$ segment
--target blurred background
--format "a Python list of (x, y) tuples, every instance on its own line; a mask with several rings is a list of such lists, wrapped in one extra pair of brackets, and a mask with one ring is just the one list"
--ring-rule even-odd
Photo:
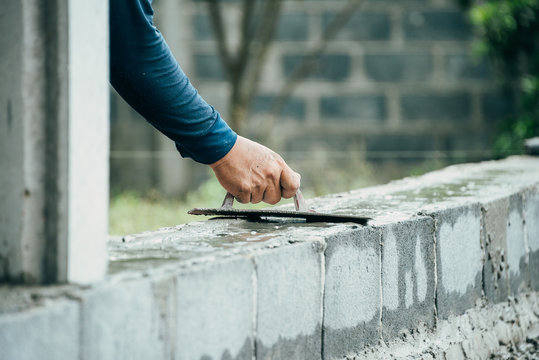
[[(539, 135), (539, 0), (490, 0), (480, 1), (450, 0), (154, 0), (155, 22), (184, 70), (207, 102), (213, 105), (237, 132), (265, 144), (281, 154), (294, 169), (302, 174), (302, 191), (308, 197), (344, 191), (422, 173), (455, 163), (485, 160), (521, 153), (522, 139)], [(180, 157), (172, 142), (155, 130), (111, 89), (111, 234), (119, 235), (173, 225), (198, 219), (185, 214), (191, 207), (218, 207), (225, 194), (207, 167)]]

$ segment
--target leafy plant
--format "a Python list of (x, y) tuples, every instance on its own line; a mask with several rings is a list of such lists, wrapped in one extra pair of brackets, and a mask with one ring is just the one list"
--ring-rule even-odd
[(476, 45), (476, 52), (480, 55), (489, 57), (504, 75), (504, 81), (513, 94), (516, 102), (515, 113), (504, 120), (500, 124), (494, 146), (496, 155), (501, 156), (522, 152), (524, 139), (539, 135), (539, 0), (457, 0), (464, 6), (468, 8), (471, 21), (477, 32), (479, 39)]

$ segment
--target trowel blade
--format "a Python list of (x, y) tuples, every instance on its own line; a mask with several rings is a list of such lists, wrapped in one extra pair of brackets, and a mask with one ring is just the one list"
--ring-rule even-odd
[(305, 219), (306, 222), (325, 222), (338, 223), (351, 222), (363, 225), (366, 225), (370, 218), (366, 217), (350, 215), (329, 214), (306, 211), (295, 211), (281, 210), (261, 209), (253, 210), (245, 209), (223, 208), (196, 208), (188, 211), (188, 214), (195, 215), (213, 215), (234, 218), (244, 218), (252, 220), (260, 220), (263, 218), (292, 218)]

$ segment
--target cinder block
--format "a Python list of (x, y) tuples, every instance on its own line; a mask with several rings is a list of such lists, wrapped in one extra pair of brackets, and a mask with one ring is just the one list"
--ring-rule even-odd
[(404, 32), (406, 40), (464, 40), (470, 38), (471, 34), (469, 23), (466, 20), (462, 11), (410, 11), (404, 15)]
[(232, 359), (239, 360), (252, 359), (253, 351), (253, 319), (254, 315), (253, 300), (254, 267), (251, 258), (243, 257), (190, 268), (189, 272), (179, 275), (176, 279), (176, 295), (175, 316), (176, 321), (175, 352), (175, 359), (200, 359), (209, 360)]
[(366, 75), (371, 79), (376, 81), (387, 82), (416, 81), (424, 81), (429, 79), (431, 75), (433, 66), (432, 58), (429, 53), (377, 53), (375, 54), (366, 54), (364, 58), (364, 63)]
[(322, 240), (291, 245), (262, 253), (255, 256), (257, 286), (256, 359), (321, 359), (322, 288), (323, 254), (325, 244)]
[(536, 187), (525, 192), (523, 196), (524, 206), (525, 229), (527, 236), (527, 241), (529, 249), (529, 274), (531, 287), (535, 290), (539, 290), (539, 189), (536, 185)]
[(384, 342), (398, 336), (401, 331), (416, 328), (423, 322), (429, 328), (435, 328), (435, 275), (434, 232), (434, 221), (429, 217), (419, 217), (382, 227), (382, 331)]
[(477, 62), (469, 55), (465, 53), (454, 53), (446, 56), (445, 65), (446, 78), (449, 80), (460, 81), (478, 80), (487, 79), (490, 74), (489, 67), (485, 61)]
[(208, 54), (198, 53), (194, 55), (194, 72), (197, 77), (202, 80), (218, 80), (223, 81), (225, 80), (225, 76), (222, 64), (219, 58), (216, 54)]
[(446, 319), (451, 315), (461, 315), (468, 309), (473, 307), (476, 301), (481, 298), (482, 266), (482, 253), (480, 235), (481, 223), (481, 212), (479, 204), (470, 204), (438, 211), (433, 213), (436, 229), (437, 293), (437, 311), (439, 319)]
[[(342, 53), (340, 54), (328, 54), (322, 55), (316, 60), (315, 68), (311, 73), (310, 78), (332, 81), (343, 81), (350, 75), (351, 69), (351, 60), (350, 55)], [(295, 69), (305, 57), (302, 55), (292, 55), (288, 54), (283, 56), (282, 61), (284, 76), (290, 76)]]
[(276, 40), (281, 41), (304, 41), (308, 39), (308, 26), (309, 18), (306, 12), (296, 12), (294, 13), (285, 13), (280, 16), (278, 22), (275, 36)]
[(481, 239), (485, 253), (484, 258), (483, 279), (485, 296), (489, 302), (496, 303), (501, 302), (506, 300), (509, 294), (509, 286), (507, 270), (508, 251), (507, 246), (508, 213), (509, 205), (509, 197), (488, 202), (482, 205), (482, 224)]
[(365, 345), (377, 343), (380, 339), (381, 275), (380, 252), (380, 243), (381, 237), (379, 229), (368, 227), (364, 227), (348, 231), (326, 238), (326, 266), (324, 301), (323, 341), (323, 359), (329, 359), (343, 357), (347, 354), (360, 351)]
[(518, 193), (510, 196), (507, 223), (507, 256), (508, 276), (510, 289), (510, 293), (514, 296), (523, 291), (529, 286), (528, 256), (527, 252), (525, 236), (525, 223), (523, 209), (522, 193)]
[[(389, 40), (391, 32), (391, 24), (390, 15), (388, 12), (358, 11), (348, 21), (344, 27), (337, 34), (336, 38), (341, 40), (366, 41), (373, 40), (371, 41)], [(328, 26), (336, 14), (332, 12), (328, 12), (323, 15), (322, 21), (324, 28)]]
[[(305, 120), (305, 100), (297, 97), (292, 97), (287, 99), (282, 108), (280, 113), (282, 117), (294, 118), (300, 120)], [(262, 95), (256, 97), (252, 106), (252, 113), (269, 113), (274, 97), (269, 95)]]
[(82, 351), (84, 360), (97, 359), (101, 360), (112, 359), (165, 359), (165, 350), (164, 337), (160, 334), (162, 318), (157, 300), (153, 293), (152, 285), (149, 279), (130, 280), (132, 281), (111, 281), (102, 287), (92, 289), (87, 293), (81, 295), (82, 315), (81, 323)]
[(405, 120), (422, 120), (429, 121), (430, 123), (443, 121), (464, 122), (470, 118), (471, 110), (471, 100), (469, 94), (461, 93), (447, 94), (442, 95), (430, 94), (404, 95), (401, 100), (401, 105), (402, 115)]
[(387, 116), (387, 102), (385, 96), (381, 95), (374, 94), (370, 95), (346, 96), (340, 96), (322, 97), (320, 101), (320, 113), (323, 118), (329, 118), (342, 121), (356, 121), (360, 120), (363, 122), (377, 122), (385, 120)]
[(481, 96), (481, 107), (484, 119), (486, 121), (490, 123), (496, 120), (502, 119), (510, 115), (514, 112), (515, 108), (515, 103), (513, 99), (511, 94), (498, 92), (500, 93), (486, 93)]
[(79, 355), (79, 304), (73, 301), (61, 300), (55, 300), (54, 303), (47, 304), (11, 314), (0, 314), (0, 359), (35, 360), (46, 360), (77, 359)]

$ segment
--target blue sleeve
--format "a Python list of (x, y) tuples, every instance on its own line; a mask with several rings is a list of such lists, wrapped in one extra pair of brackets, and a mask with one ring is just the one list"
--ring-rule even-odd
[(173, 140), (182, 156), (191, 158), (200, 163), (209, 164), (218, 160), (228, 153), (236, 141), (237, 135), (233, 132), (215, 109), (203, 100), (181, 69), (159, 31), (153, 24), (153, 11), (150, 0), (111, 0), (110, 5), (110, 70), (111, 84), (122, 97), (153, 126)]

